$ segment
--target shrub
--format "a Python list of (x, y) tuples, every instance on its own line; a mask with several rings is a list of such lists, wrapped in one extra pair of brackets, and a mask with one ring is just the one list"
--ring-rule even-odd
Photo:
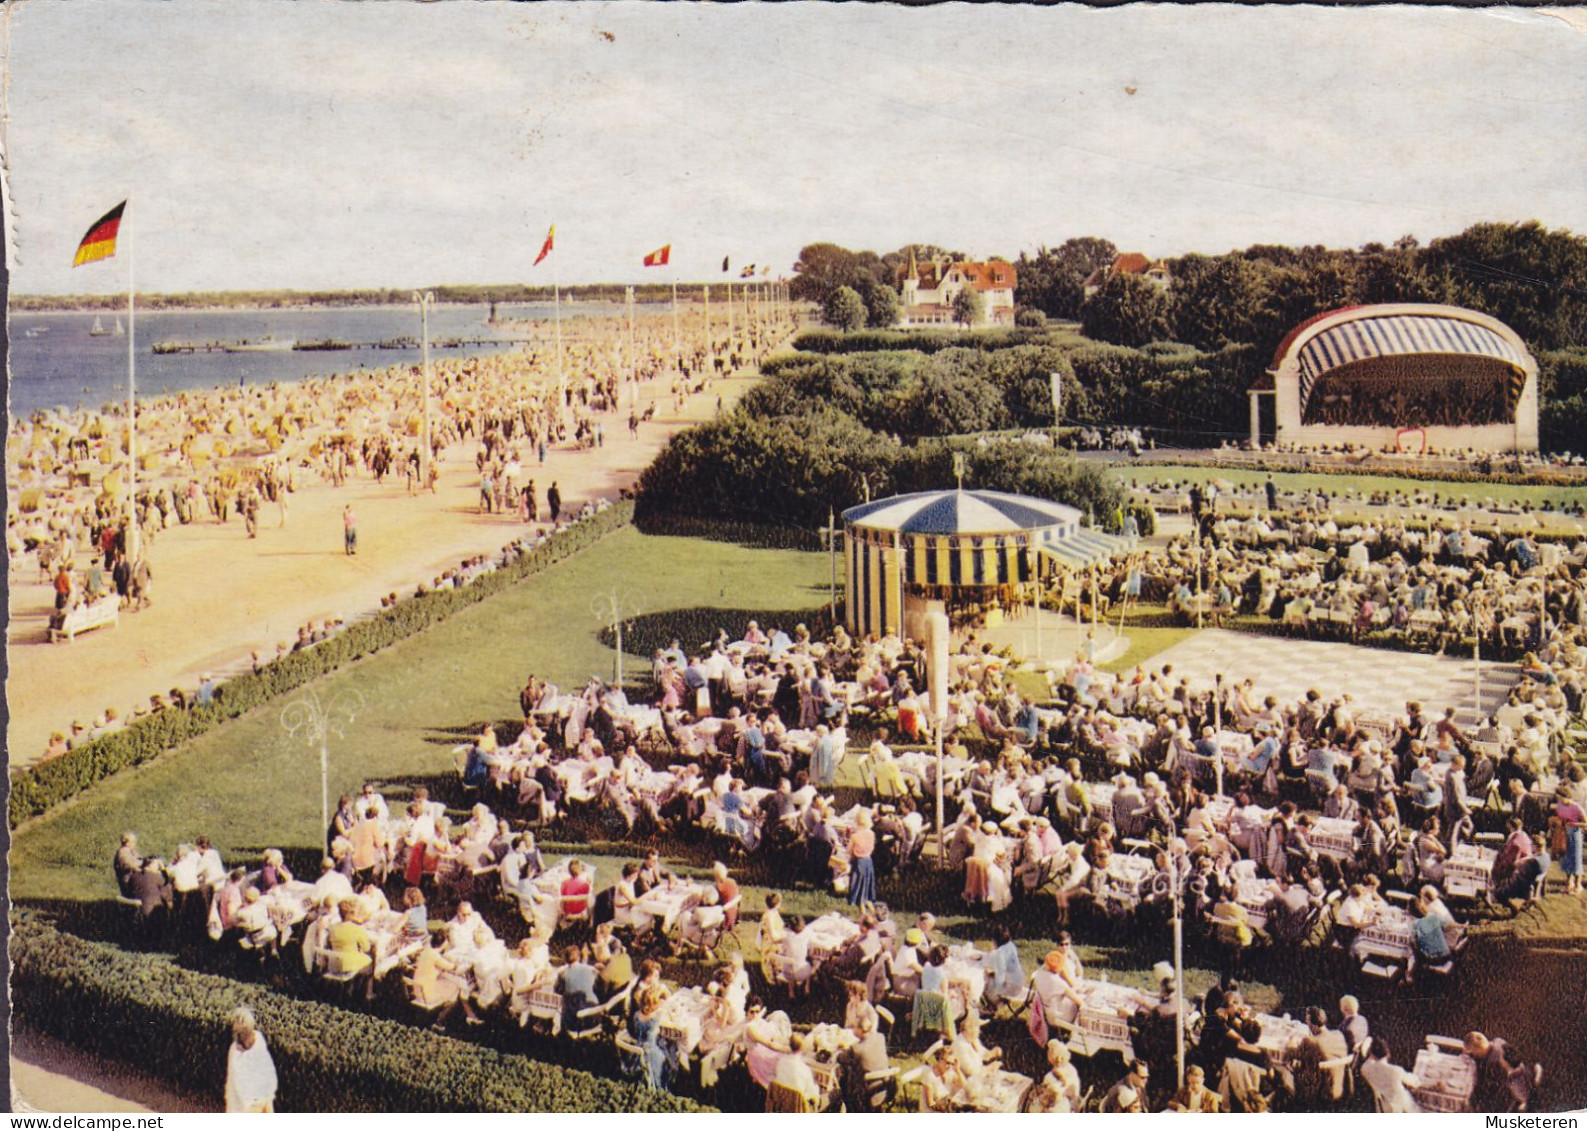
[(305, 650), (289, 653), (263, 665), (261, 670), (222, 683), (211, 708), (168, 709), (134, 721), (124, 728), (77, 747), (66, 754), (21, 771), (12, 778), (8, 815), (10, 827), (43, 813), (99, 781), (129, 767), (145, 763), (227, 719), (238, 717), (327, 673), (417, 633), (573, 555), (632, 520), (634, 503), (625, 500), (552, 536), (541, 546), (496, 571), (479, 576), (462, 589), (438, 589), (401, 601)]
[(184, 969), (164, 955), (131, 953), (66, 934), (34, 918), (14, 920), (10, 943), (14, 1016), (32, 1027), (73, 1046), (111, 1059), (132, 1059), (139, 1069), (217, 1098), (224, 1093), (230, 1012), (244, 1004), (253, 1011), (269, 1044), (281, 1080), (277, 1106), (287, 1111), (694, 1112), (709, 1110), (683, 1098), (498, 1051), (322, 1003), (299, 1000), (260, 986)]
[(1040, 344), (1046, 330), (996, 328), (970, 331), (917, 329), (913, 330), (871, 330), (847, 334), (818, 330), (801, 333), (792, 343), (795, 350), (824, 354), (910, 350), (933, 354), (943, 349), (964, 347), (987, 350), (999, 350), (1021, 345)]

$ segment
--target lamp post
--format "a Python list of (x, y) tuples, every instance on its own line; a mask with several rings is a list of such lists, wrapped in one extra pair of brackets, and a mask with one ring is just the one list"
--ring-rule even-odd
[(603, 624), (609, 624), (614, 632), (616, 654), (615, 661), (615, 684), (620, 688), (623, 682), (622, 662), (623, 654), (623, 633), (643, 611), (627, 592), (620, 595), (615, 589), (609, 594), (600, 594), (593, 598), (590, 606), (593, 615)]
[(1224, 796), (1224, 757), (1222, 749), (1217, 742), (1218, 736), (1221, 732), (1221, 704), (1223, 677), (1222, 673), (1217, 673), (1215, 677), (1214, 718), (1214, 732), (1216, 787), (1218, 796)]
[(430, 405), (431, 370), (428, 325), (428, 314), (435, 304), (434, 292), (414, 291), (411, 298), (418, 306), (421, 318), (423, 391), (420, 480), (422, 489), (428, 489), (432, 453), (431, 442)]
[(829, 584), (829, 614), (835, 624), (836, 616), (835, 594), (836, 574), (836, 544), (841, 531), (835, 524), (835, 512), (829, 507), (829, 520), (827, 525), (818, 531), (826, 544), (829, 554), (830, 579)]
[(339, 738), (345, 738), (344, 727), (355, 721), (357, 713), (363, 710), (365, 701), (361, 693), (351, 688), (338, 692), (323, 701), (318, 693), (311, 688), (282, 708), (281, 724), (290, 736), (302, 738), (319, 749), (321, 785), (322, 834), (329, 830), (328, 737), (333, 733)]
[(1180, 872), (1180, 858), (1171, 842), (1168, 850), (1173, 918), (1176, 1024), (1176, 1056), (1177, 1086), (1183, 1089), (1185, 1068), (1185, 1012), (1183, 958), (1183, 882)]

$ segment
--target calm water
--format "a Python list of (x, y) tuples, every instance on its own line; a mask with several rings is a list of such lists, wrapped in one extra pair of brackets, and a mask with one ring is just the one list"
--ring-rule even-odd
[[(230, 354), (220, 351), (155, 355), (150, 348), (157, 342), (232, 342), (269, 336), (280, 339), (370, 342), (420, 336), (419, 316), (413, 307), (360, 307), (298, 311), (138, 311), (136, 322), (136, 375), (140, 399), (167, 392), (298, 380), (307, 377), (420, 362), (420, 349), (361, 349), (349, 351), (290, 351)], [(107, 328), (114, 325), (115, 314), (14, 312), (10, 319), (10, 412), (18, 420), (46, 407), (95, 408), (107, 402), (125, 402), (127, 382), (127, 337), (93, 337), (88, 334), (97, 316)], [(492, 337), (488, 305), (440, 306), (430, 313), (431, 340)], [(626, 308), (620, 303), (581, 303), (563, 306), (564, 319), (595, 315), (619, 315)], [(498, 308), (499, 317), (549, 319), (554, 314), (551, 305), (503, 305)], [(435, 357), (460, 356), (518, 348), (517, 342), (431, 350)]]

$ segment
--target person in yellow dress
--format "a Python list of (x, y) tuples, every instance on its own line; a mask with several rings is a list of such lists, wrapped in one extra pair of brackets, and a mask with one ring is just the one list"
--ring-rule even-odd
[(361, 901), (356, 898), (345, 898), (338, 903), (341, 921), (331, 928), (327, 936), (328, 960), (328, 973), (339, 975), (350, 975), (364, 983), (367, 998), (373, 996), (374, 939), (363, 925), (364, 911)]

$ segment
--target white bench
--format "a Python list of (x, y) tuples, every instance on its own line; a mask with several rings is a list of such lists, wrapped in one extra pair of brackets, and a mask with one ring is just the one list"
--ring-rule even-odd
[(70, 643), (76, 634), (105, 626), (117, 626), (119, 618), (119, 597), (110, 594), (96, 602), (79, 606), (68, 611), (61, 626), (49, 629), (49, 640), (56, 643), (63, 637)]

